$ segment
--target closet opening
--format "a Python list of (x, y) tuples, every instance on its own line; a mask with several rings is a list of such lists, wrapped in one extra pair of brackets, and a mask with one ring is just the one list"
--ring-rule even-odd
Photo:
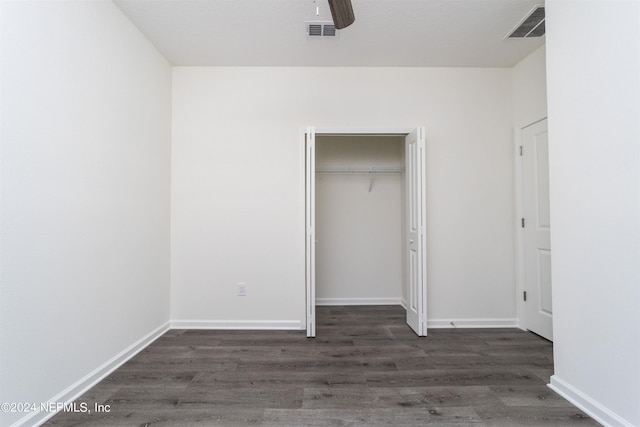
[(424, 139), (422, 128), (405, 132), (363, 133), (322, 132), (309, 128), (305, 134), (306, 156), (306, 272), (307, 336), (315, 337), (315, 305), (401, 305), (407, 311), (407, 322), (420, 337), (426, 335), (426, 266), (424, 226)]
[(405, 308), (403, 235), (404, 211), (404, 135), (316, 135), (316, 305), (401, 305)]

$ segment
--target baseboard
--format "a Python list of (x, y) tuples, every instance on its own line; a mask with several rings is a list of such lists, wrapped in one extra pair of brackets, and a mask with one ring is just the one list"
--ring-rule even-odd
[(255, 320), (251, 321), (239, 320), (183, 320), (179, 319), (171, 321), (171, 329), (200, 329), (223, 330), (303, 330), (307, 326), (303, 324), (298, 320), (283, 320), (265, 321)]
[[(169, 328), (169, 323), (167, 322), (149, 333), (91, 372), (58, 394), (47, 400), (55, 406), (62, 402), (66, 405), (71, 403), (126, 362), (166, 332)], [(35, 426), (40, 425), (55, 415), (58, 412), (47, 412), (37, 411), (31, 413), (15, 422), (12, 427), (31, 425)]]
[(550, 379), (549, 387), (561, 396), (583, 411), (598, 422), (605, 426), (612, 427), (633, 427), (632, 423), (627, 421), (571, 385), (560, 378), (556, 375), (552, 375)]
[(484, 318), (444, 319), (431, 319), (427, 318), (427, 329), (432, 328), (432, 329), (449, 328), (518, 328), (518, 318)]
[(402, 298), (316, 298), (316, 305), (320, 306), (359, 305), (402, 305)]

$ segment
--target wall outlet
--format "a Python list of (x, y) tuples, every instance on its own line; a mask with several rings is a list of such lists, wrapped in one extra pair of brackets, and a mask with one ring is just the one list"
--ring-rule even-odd
[(246, 296), (246, 283), (237, 283), (237, 295), (240, 296)]

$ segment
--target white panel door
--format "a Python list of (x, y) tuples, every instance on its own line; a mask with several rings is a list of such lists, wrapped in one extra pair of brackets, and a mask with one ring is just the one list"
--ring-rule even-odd
[(405, 137), (405, 160), (406, 214), (406, 260), (407, 300), (406, 319), (407, 323), (415, 332), (419, 336), (426, 336), (427, 332), (426, 323), (426, 249), (425, 226), (425, 149), (424, 132), (421, 127)]
[(550, 230), (548, 138), (547, 119), (522, 129), (522, 183), (523, 217), (522, 222), (524, 241), (524, 264), (525, 288), (523, 296), (525, 311), (525, 327), (530, 330), (548, 339), (553, 341), (552, 324), (552, 293)]
[(305, 173), (306, 189), (306, 217), (305, 221), (306, 231), (306, 277), (305, 281), (306, 285), (306, 325), (307, 337), (316, 337), (315, 302), (315, 131), (313, 127), (308, 127), (305, 136), (305, 161), (306, 169)]

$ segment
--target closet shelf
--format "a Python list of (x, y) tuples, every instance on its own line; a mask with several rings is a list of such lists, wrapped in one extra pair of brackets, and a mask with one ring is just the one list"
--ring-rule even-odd
[(404, 172), (404, 167), (337, 167), (316, 167), (316, 173), (325, 174), (396, 174)]

